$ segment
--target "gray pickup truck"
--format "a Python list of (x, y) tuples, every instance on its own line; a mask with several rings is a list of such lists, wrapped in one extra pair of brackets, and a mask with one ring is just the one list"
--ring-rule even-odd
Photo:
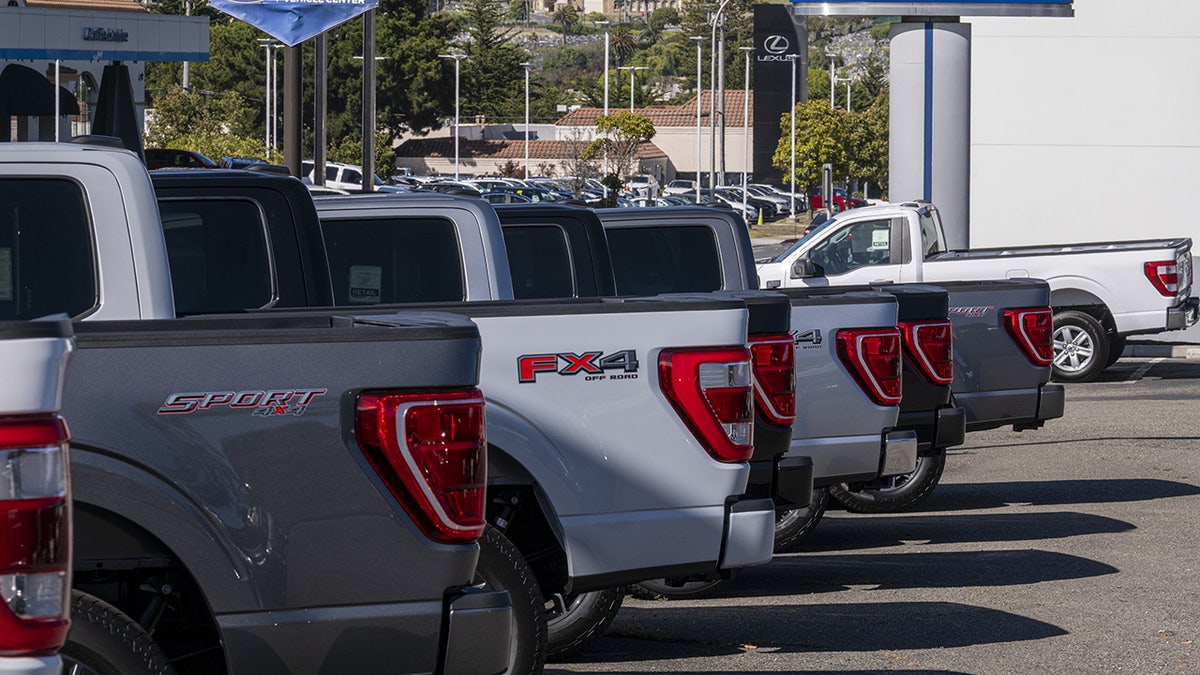
[[(241, 246), (233, 231), (201, 232), (179, 219), (164, 233), (147, 171), (130, 152), (65, 144), (22, 143), (0, 145), (0, 253), (6, 260), (0, 319), (27, 319), (61, 311), (75, 318), (77, 348), (66, 381), (62, 410), (72, 428), (73, 587), (91, 599), (77, 610), (63, 655), (89, 673), (272, 673), (391, 672), (400, 660), (410, 672), (500, 673), (510, 664), (512, 610), (508, 593), (478, 584), (475, 574), (485, 510), (484, 401), (477, 388), (481, 346), (477, 327), (457, 314), (406, 313), (363, 317), (337, 309), (296, 318), (249, 315), (176, 320), (172, 266), (204, 273), (189, 302), (228, 293), (257, 307), (277, 301), (278, 289), (265, 270), (253, 266), (266, 252)], [(231, 258), (206, 257), (205, 239), (232, 246)]]
[[(945, 293), (946, 311), (952, 330), (953, 358), (952, 402), (946, 399), (945, 386), (921, 394), (916, 401), (910, 385), (921, 380), (906, 377), (899, 428), (913, 428), (922, 439), (919, 462), (913, 473), (825, 482), (848, 509), (866, 512), (887, 511), (910, 507), (930, 494), (940, 478), (945, 459), (944, 448), (961, 443), (963, 430), (972, 431), (1011, 425), (1017, 430), (1034, 429), (1064, 413), (1063, 385), (1049, 383), (1052, 354), (1049, 284), (1035, 279), (906, 284), (820, 285), (816, 271), (809, 269), (810, 288), (784, 290), (793, 299), (823, 297), (833, 306), (845, 300), (844, 292), (887, 292), (905, 306), (912, 306), (915, 294), (928, 295), (930, 289)], [(691, 241), (686, 268), (664, 268), (668, 277), (692, 284), (721, 284), (723, 288), (752, 287), (758, 283), (747, 228), (738, 217), (717, 210), (679, 209), (625, 209), (601, 213), (609, 232), (610, 252), (619, 276), (643, 274), (633, 263), (646, 254), (644, 241), (650, 237)], [(844, 423), (846, 408), (830, 408), (809, 419), (797, 418), (796, 437), (816, 432), (823, 437), (837, 437), (839, 433), (819, 431)], [(806, 350), (819, 350), (820, 341), (833, 333), (817, 325), (806, 331), (804, 320), (793, 317), (793, 329), (798, 332), (797, 380), (806, 382), (801, 366)], [(811, 398), (798, 391), (798, 409), (804, 410), (805, 401), (825, 401), (818, 379)], [(809, 321), (830, 321), (830, 310), (808, 313)], [(708, 271), (702, 282), (684, 275), (696, 269)], [(906, 353), (909, 371), (923, 360)], [(901, 322), (910, 321), (909, 310), (901, 310)], [(819, 463), (815, 483), (822, 484)]]
[[(0, 321), (0, 415), (0, 512), (5, 524), (4, 546), (0, 548), (0, 566), (4, 571), (0, 621), (0, 671), (6, 675), (57, 675), (64, 670), (58, 651), (66, 641), (72, 604), (78, 600), (71, 593), (71, 502), (67, 428), (59, 413), (65, 370), (74, 344), (70, 322), (64, 319), (30, 321)], [(13, 298), (0, 287), (0, 307)], [(78, 618), (81, 608), (76, 604), (74, 612)]]

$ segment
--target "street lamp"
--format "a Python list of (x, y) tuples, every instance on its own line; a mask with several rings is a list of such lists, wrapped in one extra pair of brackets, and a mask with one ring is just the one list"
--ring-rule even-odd
[(454, 59), (455, 75), (455, 105), (454, 128), (454, 173), (455, 181), (459, 180), (460, 172), (459, 157), (459, 133), (460, 111), (460, 60), (468, 58), (466, 54), (459, 52), (455, 52), (451, 54), (438, 54), (440, 58)]
[(275, 119), (277, 115), (277, 75), (275, 51), (280, 45), (279, 41), (273, 38), (257, 38), (266, 51), (266, 80), (264, 125), (265, 129), (265, 142), (268, 159), (272, 159), (273, 142), (277, 142), (277, 130), (275, 126)]
[(834, 100), (834, 93), (836, 82), (835, 66), (836, 54), (826, 52), (825, 55), (830, 58), (830, 107), (834, 108), (835, 105)]
[(696, 42), (697, 61), (696, 113), (696, 202), (701, 203), (701, 189), (700, 185), (701, 169), (701, 107), (702, 85), (702, 43), (706, 38), (702, 36), (690, 36)]
[(520, 64), (525, 70), (525, 116), (524, 145), (525, 156), (524, 159), (524, 178), (527, 182), (530, 177), (529, 165), (530, 163), (530, 147), (529, 143), (530, 127), (530, 68), (533, 62), (524, 62)]
[(353, 59), (362, 61), (362, 109), (361, 132), (362, 137), (361, 150), (361, 170), (362, 178), (361, 187), (364, 192), (371, 192), (375, 190), (374, 179), (376, 107), (376, 67), (377, 63), (390, 57), (373, 55), (375, 45), (374, 20), (374, 10), (364, 15), (364, 52), (373, 57), (352, 56)]
[(790, 163), (791, 173), (791, 200), (793, 211), (793, 220), (795, 220), (794, 214), (796, 195), (796, 109), (797, 102), (796, 85), (797, 76), (796, 67), (796, 63), (800, 56), (792, 54), (785, 57), (792, 63), (791, 76), (791, 107), (790, 116), (791, 124), (790, 135), (791, 157)]
[(752, 46), (743, 46), (739, 48), (745, 55), (745, 68), (743, 98), (744, 99), (743, 116), (744, 131), (743, 136), (743, 179), (742, 183), (743, 193), (743, 212), (746, 211), (748, 196), (749, 138), (749, 128), (750, 124), (749, 115), (750, 83), (750, 65), (751, 55), (756, 49)]
[(837, 78), (836, 81), (839, 82), (845, 82), (847, 91), (846, 98), (846, 108), (847, 112), (851, 112), (851, 103), (850, 99), (851, 91), (851, 83), (854, 79), (851, 77), (844, 78)]
[[(610, 77), (609, 73), (610, 63), (610, 21), (595, 21), (595, 25), (603, 27), (605, 32), (604, 65), (604, 88), (603, 113), (606, 118), (609, 114), (609, 81)], [(606, 145), (604, 150), (602, 172), (605, 179), (607, 178), (609, 172), (608, 161), (608, 150)], [(603, 181), (604, 187), (604, 197), (606, 201), (608, 197), (608, 190), (607, 183)]]
[[(724, 29), (723, 12), (731, 0), (723, 0), (715, 13), (711, 15), (712, 27), (712, 42), (714, 46), (711, 57), (710, 88), (712, 92), (710, 100), (711, 157), (710, 166), (710, 187), (715, 188), (717, 161), (717, 124), (720, 117), (721, 133), (721, 179), (724, 183), (724, 130)], [(720, 29), (720, 37), (718, 41), (718, 25)]]
[(644, 70), (648, 67), (630, 66), (620, 66), (617, 70), (628, 70), (630, 75), (630, 113), (634, 112), (635, 108), (634, 92), (635, 82), (635, 72), (639, 70)]

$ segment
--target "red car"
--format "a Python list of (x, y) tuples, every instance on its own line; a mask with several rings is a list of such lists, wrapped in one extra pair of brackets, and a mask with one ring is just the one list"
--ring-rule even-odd
[[(848, 196), (845, 187), (833, 186), (833, 203), (832, 210), (835, 212), (840, 212), (850, 208), (857, 208), (869, 205), (867, 200), (858, 197)], [(810, 195), (810, 208), (815, 210), (824, 208), (821, 187), (816, 187), (811, 190)]]
[(189, 150), (146, 148), (145, 153), (147, 169), (178, 168), (220, 168), (219, 164), (201, 153)]

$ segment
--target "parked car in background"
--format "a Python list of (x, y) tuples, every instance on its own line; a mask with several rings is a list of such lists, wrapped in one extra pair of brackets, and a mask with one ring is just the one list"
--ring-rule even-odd
[(669, 183), (664, 190), (664, 194), (669, 195), (680, 195), (690, 193), (694, 195), (696, 190), (696, 181), (692, 180), (674, 180)]
[(806, 212), (809, 206), (803, 191), (793, 194), (788, 190), (765, 184), (750, 184), (749, 189), (752, 194), (763, 196), (776, 196), (784, 198), (792, 203), (792, 212), (797, 213)]
[(660, 185), (654, 176), (647, 174), (639, 174), (629, 178), (624, 187), (636, 197), (657, 197), (660, 190)]
[(148, 148), (144, 150), (147, 169), (180, 168), (202, 168), (211, 169), (220, 168), (219, 164), (210, 158), (196, 151), (180, 149), (166, 149)]
[[(869, 205), (867, 200), (849, 195), (844, 187), (833, 185), (832, 208), (833, 212), (839, 212), (854, 208), (864, 207)], [(809, 200), (810, 208), (815, 209), (825, 209), (824, 202), (822, 195), (823, 190), (819, 185), (811, 189)]]
[[(362, 191), (363, 179), (363, 174), (361, 166), (327, 161), (324, 184), (328, 187), (353, 191)], [(400, 189), (383, 181), (379, 176), (373, 174), (375, 190), (382, 192), (396, 191)], [(301, 173), (309, 182), (313, 181), (314, 161), (305, 159), (302, 163)]]
[(517, 204), (532, 203), (533, 200), (523, 195), (512, 192), (494, 191), (483, 192), (481, 196), (492, 204)]

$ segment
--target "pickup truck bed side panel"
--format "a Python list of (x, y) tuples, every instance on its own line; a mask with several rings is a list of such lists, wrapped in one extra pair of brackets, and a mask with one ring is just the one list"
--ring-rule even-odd
[(3, 359), (0, 366), (6, 386), (0, 387), (0, 414), (54, 413), (59, 410), (61, 402), (61, 386), (68, 356), (72, 349), (72, 341), (65, 339), (71, 334), (69, 322), (0, 322), (0, 340), (4, 340)]
[(844, 293), (831, 295), (826, 292), (809, 293), (806, 289), (789, 289), (784, 292), (792, 301), (792, 330), (796, 338), (797, 414), (789, 456), (811, 456), (814, 462), (814, 486), (828, 485), (833, 479), (870, 478), (879, 473), (881, 457), (881, 432), (894, 426), (898, 418), (898, 407), (880, 407), (869, 400), (837, 357), (835, 335), (838, 328), (891, 327), (896, 326), (897, 304), (894, 296), (873, 292)]
[[(407, 382), (447, 386), (473, 386), (479, 342), (474, 329), (455, 317), (441, 323), (403, 329), (357, 325), (352, 328), (303, 329), (287, 336), (281, 320), (261, 320), (262, 330), (220, 330), (221, 322), (175, 321), (81, 324), (80, 350), (69, 374), (64, 411), (71, 416), (75, 448), (75, 500), (96, 513), (127, 514), (178, 556), (200, 585), (225, 634), (235, 672), (257, 672), (274, 657), (274, 668), (314, 673), (319, 663), (341, 672), (392, 661), (397, 650), (412, 656), (406, 667), (432, 671), (437, 655), (428, 643), (440, 631), (444, 589), (470, 583), (474, 561), (460, 546), (433, 545), (416, 529), (369, 467), (353, 440), (353, 400), (359, 389), (403, 386)], [(174, 393), (308, 391), (283, 410), (198, 404), (190, 413), (159, 415)], [(354, 634), (367, 619), (389, 638), (368, 644)], [(441, 561), (428, 575), (440, 575), (440, 584), (409, 574), (409, 565)], [(88, 549), (77, 547), (77, 569), (89, 569)], [(276, 624), (291, 624), (291, 630), (266, 630)]]

